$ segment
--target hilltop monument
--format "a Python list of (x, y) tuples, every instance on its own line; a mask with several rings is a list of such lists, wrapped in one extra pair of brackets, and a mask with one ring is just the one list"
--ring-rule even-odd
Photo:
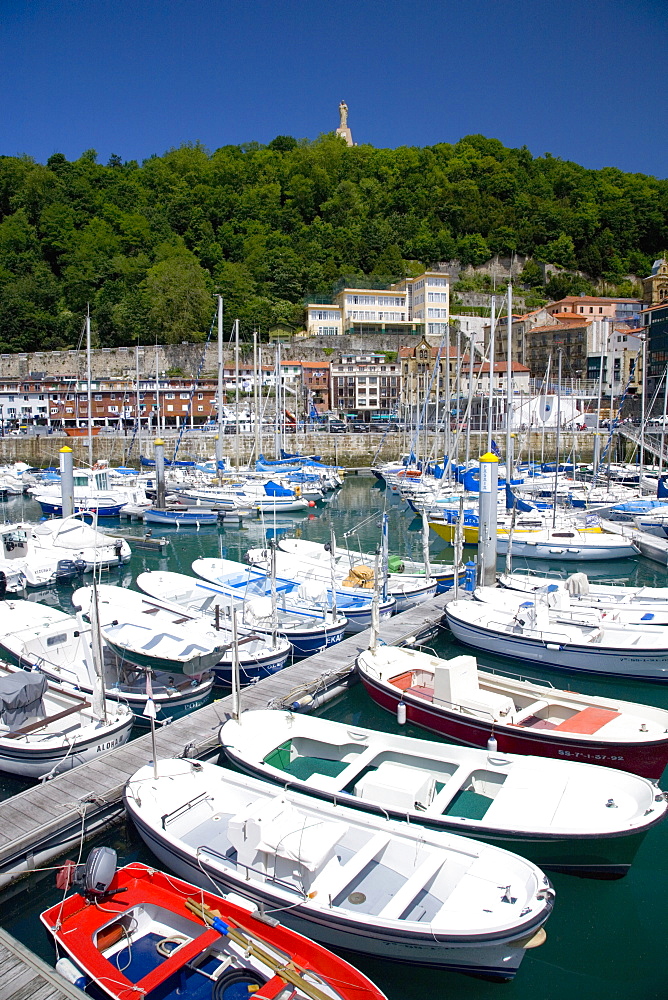
[(348, 146), (352, 146), (354, 145), (351, 131), (347, 124), (348, 114), (348, 105), (342, 100), (339, 105), (340, 124), (336, 130), (336, 134), (344, 138)]

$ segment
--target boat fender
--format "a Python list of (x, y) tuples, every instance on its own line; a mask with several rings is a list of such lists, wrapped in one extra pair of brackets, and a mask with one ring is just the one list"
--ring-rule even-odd
[(85, 990), (88, 983), (88, 977), (84, 975), (78, 967), (69, 959), (63, 957), (56, 962), (55, 969), (62, 978), (71, 983), (81, 990)]
[(406, 721), (407, 710), (405, 702), (400, 701), (397, 705), (396, 716), (397, 714), (397, 723), (400, 725), (405, 725)]
[(124, 927), (122, 923), (118, 922), (101, 929), (97, 934), (96, 943), (96, 947), (100, 952), (104, 952), (118, 942), (124, 934)]
[(297, 498), (301, 497), (301, 487), (297, 485), (294, 488), (294, 493)]

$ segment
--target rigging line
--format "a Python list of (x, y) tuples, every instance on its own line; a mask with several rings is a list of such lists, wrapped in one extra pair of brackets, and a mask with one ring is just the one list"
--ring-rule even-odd
[[(634, 379), (636, 369), (640, 356), (641, 350), (638, 349), (635, 359), (631, 362), (630, 366), (628, 379), (622, 396), (619, 402), (615, 417), (610, 413), (608, 438), (603, 452), (599, 460), (599, 468), (601, 467), (610, 449), (614, 434), (619, 425), (622, 409), (628, 395), (630, 387)], [(614, 373), (611, 373), (611, 381), (614, 381)]]

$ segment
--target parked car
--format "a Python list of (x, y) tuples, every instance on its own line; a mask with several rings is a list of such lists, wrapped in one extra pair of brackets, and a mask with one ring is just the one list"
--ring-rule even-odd
[(334, 420), (329, 422), (326, 426), (330, 433), (346, 433), (346, 422), (338, 420)]
[(356, 422), (348, 425), (348, 429), (355, 433), (368, 433), (371, 429), (371, 425), (363, 422)]

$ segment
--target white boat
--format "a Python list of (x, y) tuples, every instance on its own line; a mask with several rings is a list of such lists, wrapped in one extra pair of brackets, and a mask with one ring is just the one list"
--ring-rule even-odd
[[(614, 628), (623, 628), (627, 626), (644, 629), (651, 627), (668, 625), (668, 603), (663, 608), (655, 607), (652, 611), (619, 605), (614, 608), (603, 608), (590, 605), (585, 601), (573, 600), (566, 587), (549, 584), (547, 587), (533, 591), (532, 599), (547, 605), (552, 620), (560, 622), (572, 622), (583, 625), (590, 624)], [(473, 596), (475, 600), (482, 601), (500, 610), (518, 613), (520, 606), (528, 599), (524, 593), (504, 587), (479, 587), (474, 590)], [(668, 646), (668, 631), (664, 638)]]
[[(234, 655), (231, 629), (223, 622), (218, 629), (205, 615), (186, 610), (178, 604), (115, 586), (97, 585), (101, 631), (104, 640), (120, 659), (126, 659), (140, 667), (182, 673), (188, 676), (196, 676), (213, 668), (217, 683), (231, 685)], [(270, 636), (256, 634), (252, 630), (240, 628), (238, 646), (239, 665), (242, 682), (269, 675), (286, 665), (291, 651), (290, 643), (281, 635)], [(82, 588), (74, 592), (73, 601), (87, 613), (92, 600), (92, 588)]]
[[(91, 627), (79, 616), (69, 615), (57, 608), (26, 600), (6, 600), (0, 603), (0, 648), (16, 663), (28, 669), (39, 669), (51, 681), (71, 691), (89, 697), (93, 694), (95, 674), (93, 668)], [(156, 671), (151, 674), (151, 695), (159, 721), (173, 719), (204, 705), (210, 697), (214, 681), (213, 673), (197, 678), (176, 677), (173, 672)], [(149, 724), (145, 715), (148, 699), (146, 672), (112, 654), (110, 649), (103, 649), (106, 697), (113, 702), (129, 705), (139, 723)]]
[[(126, 504), (139, 505), (150, 505), (145, 492), (140, 486), (110, 485), (110, 471), (105, 463), (97, 463), (101, 466), (90, 469), (75, 469), (73, 473), (74, 495), (74, 508), (76, 512), (94, 512), (99, 516), (117, 516)], [(45, 514), (59, 517), (62, 512), (62, 487), (60, 483), (46, 484), (38, 484), (29, 490), (34, 500), (39, 503)]]
[(589, 608), (579, 612), (551, 610), (544, 601), (535, 598), (522, 601), (518, 608), (500, 608), (488, 603), (458, 600), (447, 605), (445, 611), (448, 625), (457, 639), (464, 644), (506, 657), (584, 673), (659, 681), (668, 681), (668, 633), (657, 627), (621, 625), (603, 618), (602, 613)]
[[(276, 554), (276, 570), (279, 576), (305, 581), (310, 580), (328, 586), (334, 578), (336, 588), (344, 592), (353, 593), (363, 590), (372, 591), (375, 584), (375, 568), (373, 564), (359, 563), (351, 568), (348, 564), (335, 566), (332, 571), (329, 554), (325, 552), (325, 558), (318, 557), (314, 558), (304, 551), (290, 553), (278, 550)], [(436, 593), (437, 583), (436, 579), (415, 577), (409, 580), (398, 580), (394, 577), (387, 580), (386, 596), (395, 600), (397, 613), (407, 610), (433, 597)], [(270, 554), (266, 548), (248, 548), (247, 559), (253, 565), (269, 568)]]
[(565, 579), (517, 572), (499, 577), (499, 585), (511, 591), (523, 594), (548, 594), (563, 595), (562, 600), (567, 600), (571, 607), (595, 608), (615, 616), (619, 620), (649, 625), (663, 623), (664, 617), (668, 612), (668, 587), (655, 587), (645, 586), (633, 587), (611, 584), (600, 584), (591, 582), (586, 573), (579, 572), (572, 574)]
[(0, 567), (7, 575), (21, 573), (29, 587), (47, 586), (57, 581), (69, 578), (97, 567), (104, 567), (123, 564), (129, 561), (132, 551), (124, 539), (112, 538), (88, 524), (75, 514), (67, 519), (55, 518), (35, 524), (24, 522), (4, 525), (0, 533)]
[(547, 527), (539, 530), (519, 533), (510, 527), (499, 528), (497, 532), (497, 552), (501, 555), (507, 554), (509, 539), (512, 557), (518, 557), (553, 560), (558, 562), (620, 559), (638, 555), (638, 551), (631, 542), (623, 537), (606, 532), (593, 532), (577, 526), (573, 523), (560, 525), (555, 528)]
[(377, 957), (466, 972), (503, 980), (513, 979), (528, 947), (544, 940), (542, 928), (552, 909), (553, 891), (545, 874), (529, 861), (491, 845), (374, 816), (275, 787), (210, 763), (172, 759), (158, 761), (156, 779), (151, 765), (141, 768), (126, 785), (126, 807), (142, 838), (158, 858), (180, 876), (204, 887), (214, 885), (237, 891), (272, 910), (280, 909), (285, 924), (324, 943)]
[[(279, 600), (291, 609), (296, 608), (307, 613), (331, 611), (333, 607), (346, 616), (347, 622), (346, 631), (354, 633), (370, 628), (372, 613), (372, 592), (338, 587), (333, 590), (320, 577), (307, 574), (298, 578), (279, 573), (274, 582)], [(232, 560), (212, 558), (194, 560), (192, 570), (201, 578), (232, 594), (241, 594), (245, 597), (270, 595), (272, 587), (271, 576), (265, 566), (248, 566)], [(393, 597), (378, 601), (379, 617), (382, 621), (391, 616), (397, 606)]]
[(466, 835), (517, 851), (544, 868), (582, 875), (612, 878), (626, 874), (647, 831), (664, 818), (668, 805), (662, 792), (650, 780), (622, 771), (574, 761), (527, 756), (426, 741), (285, 711), (260, 710), (244, 712), (239, 719), (229, 719), (220, 729), (220, 742), (228, 756), (239, 768), (292, 789), (390, 817)]
[(0, 770), (28, 778), (42, 778), (65, 772), (127, 741), (133, 722), (133, 714), (127, 706), (107, 701), (102, 697), (89, 699), (50, 682), (40, 670), (28, 671), (0, 662)]
[(552, 758), (584, 761), (635, 773), (657, 781), (668, 763), (668, 711), (651, 706), (553, 688), (550, 683), (479, 669), (474, 655), (460, 655), (446, 660), (426, 651), (381, 645), (358, 654), (357, 668), (365, 688), (377, 704), (396, 715), (399, 704), (404, 704), (406, 720), (454, 741), (484, 748), (493, 736), (501, 753), (533, 754)]
[(292, 606), (266, 595), (263, 587), (260, 596), (250, 592), (236, 593), (179, 573), (157, 571), (139, 574), (136, 581), (138, 587), (150, 596), (177, 604), (189, 611), (215, 621), (216, 616), (229, 627), (232, 607), (238, 608), (240, 626), (266, 634), (278, 631), (291, 643), (294, 656), (307, 656), (325, 649), (341, 640), (348, 624), (344, 614), (333, 615), (330, 610), (301, 609), (296, 605)]
[[(438, 591), (442, 592), (453, 587), (455, 572), (453, 564), (431, 564), (426, 566), (424, 561), (411, 559), (400, 556), (389, 556), (387, 562), (388, 590), (396, 599), (396, 585), (404, 584), (424, 586), (430, 579), (436, 582)], [(300, 538), (280, 537), (277, 541), (277, 546), (280, 551), (321, 564), (329, 570), (332, 561), (330, 543), (319, 543)], [(360, 564), (373, 567), (376, 559), (375, 553), (364, 553), (340, 546), (334, 546), (334, 564), (347, 576)]]

